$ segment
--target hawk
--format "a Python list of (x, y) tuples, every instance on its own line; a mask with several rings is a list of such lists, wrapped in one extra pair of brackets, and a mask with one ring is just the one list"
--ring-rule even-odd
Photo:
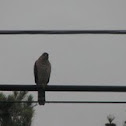
[(45, 86), (49, 83), (51, 70), (51, 65), (48, 59), (49, 59), (49, 54), (45, 52), (45, 53), (42, 54), (36, 61), (34, 65), (34, 76), (36, 85), (39, 85), (43, 87), (41, 88), (39, 88), (38, 91), (38, 101), (40, 105), (45, 104), (42, 102), (45, 102)]

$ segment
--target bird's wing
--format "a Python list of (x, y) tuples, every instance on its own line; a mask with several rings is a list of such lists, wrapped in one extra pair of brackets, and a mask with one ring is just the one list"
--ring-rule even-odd
[(49, 83), (51, 71), (51, 64), (49, 62), (47, 71), (48, 75), (48, 79), (47, 83)]
[(38, 73), (36, 63), (35, 61), (34, 68), (34, 76), (35, 82), (37, 85), (38, 79)]

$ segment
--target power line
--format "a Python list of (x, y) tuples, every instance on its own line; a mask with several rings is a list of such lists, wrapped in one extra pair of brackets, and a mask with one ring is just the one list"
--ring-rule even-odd
[[(88, 86), (89, 85), (48, 85), (45, 87), (45, 91), (55, 92), (59, 91), (57, 92), (126, 92), (126, 86), (102, 86), (94, 85), (96, 86), (92, 85)], [(0, 91), (38, 91), (39, 88), (43, 88), (41, 86), (37, 85), (23, 85), (19, 84), (15, 85), (11, 84), (0, 84)]]
[(94, 85), (96, 86), (92, 85), (91, 86), (85, 85), (48, 85), (45, 90), (48, 91), (61, 91), (65, 92), (63, 91), (74, 92), (126, 92), (126, 86), (102, 86)]
[(126, 101), (45, 101), (45, 103), (49, 103), (58, 104), (126, 104)]
[(0, 30), (0, 35), (8, 35), (21, 34), (19, 35), (24, 34), (126, 34), (126, 30)]
[(38, 101), (0, 101), (0, 105), (2, 103), (11, 103), (9, 104), (18, 103), (38, 103)]
[[(46, 89), (42, 89), (43, 93), (42, 91), (42, 98), (45, 99), (45, 92), (51, 91), (52, 92), (126, 92), (126, 86), (101, 86), (95, 85), (97, 86), (91, 85), (93, 86), (81, 85), (47, 85), (45, 88)], [(38, 91), (39, 88), (44, 88), (41, 85), (7, 85), (3, 84), (5, 85), (0, 85), (0, 91)], [(122, 104), (126, 103), (125, 101), (45, 101), (44, 99), (43, 104), (44, 105), (46, 103), (81, 103), (79, 104), (84, 103), (105, 103), (120, 104), (118, 103)], [(29, 103), (26, 101), (9, 101), (9, 103)], [(7, 101), (0, 101), (0, 103), (4, 103)], [(38, 101), (34, 101), (35, 103)], [(44, 96), (43, 94), (44, 91)]]
[[(126, 101), (45, 101), (45, 103), (59, 104), (126, 104)], [(13, 104), (16, 103), (38, 103), (38, 101), (0, 101), (0, 104), (7, 103)]]

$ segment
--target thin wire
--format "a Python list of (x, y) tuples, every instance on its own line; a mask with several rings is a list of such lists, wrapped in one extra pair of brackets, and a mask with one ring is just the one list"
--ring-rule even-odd
[(126, 34), (126, 30), (0, 30), (0, 34), (6, 35), (7, 34), (13, 35), (14, 34)]
[(27, 101), (0, 101), (0, 103), (38, 103), (38, 101), (31, 101), (33, 102)]
[[(126, 104), (126, 101), (45, 101), (45, 103), (49, 103), (58, 104)], [(6, 103), (11, 103), (9, 104), (16, 103), (38, 103), (38, 101), (31, 101), (33, 102), (25, 101), (0, 101), (0, 104), (3, 103), (1, 104)]]
[[(45, 103), (50, 103), (59, 104), (57, 103), (64, 104), (72, 104), (70, 103), (77, 104), (87, 104), (85, 103), (90, 104), (126, 104), (126, 101), (45, 101)], [(25, 101), (0, 101), (0, 104), (3, 103), (1, 104), (6, 103), (12, 103), (10, 104), (15, 103), (38, 103), (38, 101), (31, 101), (33, 102)]]
[(126, 101), (47, 101), (44, 103), (48, 103), (59, 104), (57, 103), (62, 104), (126, 104)]

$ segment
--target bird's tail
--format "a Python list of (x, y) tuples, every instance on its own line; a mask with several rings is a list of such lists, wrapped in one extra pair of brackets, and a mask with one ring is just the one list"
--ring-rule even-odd
[(38, 90), (38, 99), (39, 105), (44, 105), (45, 103), (45, 86), (41, 85), (40, 86)]

